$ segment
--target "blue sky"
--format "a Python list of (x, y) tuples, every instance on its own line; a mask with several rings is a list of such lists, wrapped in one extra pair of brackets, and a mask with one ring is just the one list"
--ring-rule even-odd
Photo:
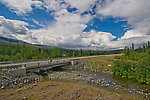
[[(112, 34), (116, 36), (116, 39), (115, 40), (122, 37), (127, 30), (126, 30), (124, 26), (127, 25), (127, 21), (118, 21), (118, 19), (115, 19), (111, 17), (107, 17), (109, 18), (105, 18), (104, 20), (101, 20), (97, 18), (92, 19), (91, 21), (87, 23), (87, 27), (84, 31), (96, 30), (97, 31), (107, 32)], [(129, 25), (128, 28), (130, 28)]]
[(135, 43), (137, 46), (150, 39), (149, 36), (150, 15), (148, 10), (150, 7), (147, 3), (150, 3), (146, 0), (141, 1), (133, 0), (132, 2), (129, 0), (120, 1), (118, 0), (82, 0), (84, 1), (76, 0), (77, 1), (71, 0), (23, 0), (23, 3), (19, 0), (0, 0), (0, 8), (1, 6), (0, 13), (0, 36), (8, 38), (11, 38), (25, 41), (26, 42), (34, 44), (42, 44), (52, 46), (57, 46), (65, 48), (78, 49), (82, 48), (85, 49), (104, 50), (117, 49), (121, 49), (125, 46), (129, 46), (131, 43)]
[(34, 20), (31, 19), (33, 19), (44, 25), (48, 25), (50, 23), (54, 21), (54, 19), (52, 15), (50, 15), (50, 12), (46, 12), (45, 10), (39, 9), (33, 9), (33, 11), (28, 13), (25, 15), (18, 15), (10, 10), (4, 3), (3, 5), (0, 1), (0, 8), (1, 6), (0, 13), (1, 11), (0, 16), (3, 16), (8, 19), (17, 20), (24, 21), (30, 24), (28, 25), (30, 26), (26, 26), (30, 29), (36, 29), (43, 28), (32, 21)]

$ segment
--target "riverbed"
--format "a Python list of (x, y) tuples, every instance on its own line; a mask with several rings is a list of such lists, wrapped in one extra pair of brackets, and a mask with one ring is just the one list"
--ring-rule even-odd
[(138, 96), (140, 98), (150, 99), (150, 90), (149, 92), (150, 87), (145, 85), (139, 84), (136, 82), (129, 80), (128, 80), (124, 78), (114, 76), (111, 74), (103, 73), (99, 72), (89, 71), (82, 69), (68, 69), (64, 68), (64, 71), (62, 67), (61, 70), (62, 71), (56, 70), (54, 71), (48, 75), (50, 80), (57, 81), (71, 81), (86, 84), (88, 84), (101, 87), (110, 91), (116, 92), (119, 93), (124, 93), (128, 95), (134, 96)]

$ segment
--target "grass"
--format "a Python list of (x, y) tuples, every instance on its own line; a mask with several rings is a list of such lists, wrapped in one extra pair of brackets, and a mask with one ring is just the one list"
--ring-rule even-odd
[(19, 84), (18, 83), (17, 88), (22, 88), (23, 86), (23, 84)]
[(52, 73), (54, 71), (50, 70), (49, 69), (49, 73)]

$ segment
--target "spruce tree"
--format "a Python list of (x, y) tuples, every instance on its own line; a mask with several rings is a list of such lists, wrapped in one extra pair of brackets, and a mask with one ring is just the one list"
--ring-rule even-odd
[(125, 46), (124, 50), (124, 54), (127, 56), (130, 55), (130, 50), (128, 46)]
[(139, 45), (138, 52), (142, 53), (140, 52), (142, 51), (140, 46)]
[(145, 43), (143, 43), (143, 47), (142, 50), (145, 54)]
[(134, 43), (132, 43), (132, 50), (134, 50)]
[(146, 42), (146, 48), (148, 48), (148, 44)]
[(148, 40), (148, 48), (150, 48), (150, 42)]

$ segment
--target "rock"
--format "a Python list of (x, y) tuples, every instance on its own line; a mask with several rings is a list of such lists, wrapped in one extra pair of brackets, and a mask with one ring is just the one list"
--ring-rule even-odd
[(1, 86), (1, 89), (4, 89), (5, 87), (6, 86)]
[(11, 78), (6, 77), (2, 77), (0, 81), (0, 87), (6, 89), (14, 88), (19, 84), (23, 84), (32, 83), (36, 81), (34, 80), (41, 81), (43, 80), (43, 77), (41, 77), (38, 75), (34, 74), (30, 74), (30, 75), (17, 78), (15, 78), (9, 77)]

